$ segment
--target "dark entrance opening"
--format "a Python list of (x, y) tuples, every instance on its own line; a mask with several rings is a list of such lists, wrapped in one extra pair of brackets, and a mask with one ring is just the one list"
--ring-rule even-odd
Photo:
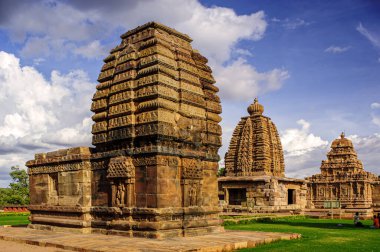
[(229, 189), (229, 205), (241, 205), (242, 202), (246, 202), (246, 189), (244, 188), (236, 188), (232, 189)]
[(288, 189), (288, 205), (293, 204), (295, 204), (296, 194), (295, 189)]
[(225, 200), (224, 194), (220, 194), (220, 192), (218, 196), (220, 201)]

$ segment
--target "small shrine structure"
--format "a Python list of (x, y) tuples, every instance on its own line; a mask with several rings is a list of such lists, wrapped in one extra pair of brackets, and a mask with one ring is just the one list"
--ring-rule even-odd
[(224, 204), (224, 211), (271, 212), (302, 212), (306, 205), (306, 185), (304, 180), (285, 177), (285, 171), (284, 156), (280, 138), (276, 126), (269, 117), (263, 115), (264, 107), (259, 104), (257, 97), (247, 110), (250, 116), (242, 117), (234, 131), (230, 143), (228, 151), (225, 156), (225, 175), (218, 178), (219, 188), (219, 198)]
[(327, 155), (327, 160), (323, 160), (320, 168), (321, 172), (305, 179), (308, 181), (308, 200), (312, 209), (324, 209), (330, 206), (329, 202), (338, 202), (334, 205), (341, 208), (342, 213), (339, 213), (344, 217), (351, 218), (354, 213), (358, 212), (364, 217), (372, 217), (374, 206), (380, 207), (380, 195), (379, 176), (364, 170), (362, 162), (358, 159), (357, 154), (354, 148), (352, 141), (346, 138), (343, 132), (339, 138), (334, 140), (331, 145), (331, 149)]

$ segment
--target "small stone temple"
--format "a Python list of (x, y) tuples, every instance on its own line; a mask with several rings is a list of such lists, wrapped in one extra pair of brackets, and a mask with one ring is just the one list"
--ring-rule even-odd
[(95, 148), (79, 147), (38, 154), (35, 155), (35, 159), (27, 162), (30, 179), (31, 214), (29, 227), (37, 229), (60, 230), (69, 230), (88, 233), (93, 232), (141, 237), (158, 238), (199, 235), (223, 230), (220, 225), (217, 188), (218, 150), (221, 145), (221, 133), (220, 120), (221, 107), (217, 88), (206, 58), (191, 46), (192, 39), (188, 36), (156, 22), (150, 22), (127, 32), (121, 36), (121, 43), (113, 49), (105, 59), (99, 77), (91, 108), (93, 112), (92, 142)]
[(269, 117), (263, 115), (264, 107), (255, 99), (253, 104), (248, 107), (249, 116), (242, 117), (235, 129), (232, 136), (228, 151), (225, 156), (225, 168), (226, 174), (218, 178), (219, 188), (219, 198), (224, 204), (224, 211), (274, 212), (289, 211), (300, 212), (306, 207), (306, 185), (304, 180), (285, 177), (285, 171), (284, 156), (280, 139), (276, 126)]
[(380, 206), (380, 195), (379, 176), (364, 170), (362, 162), (358, 159), (357, 154), (353, 146), (352, 141), (346, 138), (343, 132), (339, 138), (334, 140), (331, 145), (331, 149), (327, 155), (327, 160), (322, 161), (320, 169), (322, 173), (307, 178), (308, 184), (308, 201), (310, 202), (311, 208), (322, 209), (326, 206), (328, 208), (331, 201), (340, 203), (343, 216), (352, 217), (355, 212), (360, 212), (362, 216), (371, 217), (374, 206)]

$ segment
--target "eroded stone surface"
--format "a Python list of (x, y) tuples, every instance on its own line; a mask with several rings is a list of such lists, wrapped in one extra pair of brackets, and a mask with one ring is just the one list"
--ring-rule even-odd
[(151, 22), (123, 34), (121, 43), (112, 50), (106, 59), (98, 79), (99, 83), (91, 107), (94, 123), (92, 128), (94, 148), (81, 147), (47, 153), (37, 154), (34, 160), (28, 162), (31, 190), (31, 227), (35, 228), (56, 230), (74, 228), (82, 232), (93, 232), (159, 238), (177, 236), (193, 236), (221, 230), (218, 214), (217, 181), (216, 176), (219, 157), (217, 153), (221, 143), (221, 134), (220, 119), (221, 108), (216, 86), (205, 57), (191, 47), (191, 39), (186, 35), (160, 24)]
[(256, 212), (268, 212), (291, 211), (301, 212), (306, 207), (306, 185), (304, 180), (287, 178), (285, 176), (284, 156), (280, 139), (277, 129), (275, 125), (270, 118), (263, 115), (264, 107), (255, 99), (253, 104), (248, 107), (249, 117), (242, 117), (235, 129), (227, 152), (225, 158), (225, 164), (226, 174), (218, 179), (219, 185), (219, 196), (225, 203), (224, 207), (226, 211), (232, 210)]

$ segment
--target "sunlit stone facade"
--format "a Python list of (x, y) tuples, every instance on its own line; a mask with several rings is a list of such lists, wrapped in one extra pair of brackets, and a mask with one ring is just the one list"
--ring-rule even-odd
[(233, 133), (232, 138), (230, 142), (229, 149), (225, 156), (225, 176), (219, 177), (219, 195), (221, 200), (225, 202), (225, 211), (234, 210), (256, 212), (269, 212), (292, 211), (301, 212), (304, 208), (306, 204), (306, 185), (304, 180), (287, 178), (285, 176), (285, 171), (284, 156), (280, 139), (276, 126), (269, 117), (263, 115), (264, 107), (255, 99), (254, 103), (247, 108), (249, 116), (241, 118)]

